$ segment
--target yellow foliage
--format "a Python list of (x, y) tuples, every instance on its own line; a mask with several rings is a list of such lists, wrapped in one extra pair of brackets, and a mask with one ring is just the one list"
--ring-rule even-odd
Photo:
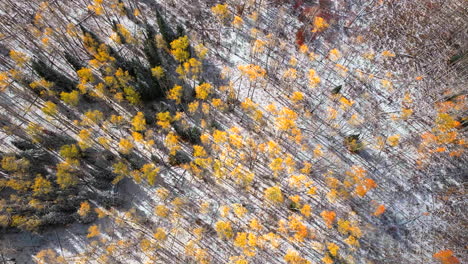
[(314, 33), (318, 32), (322, 32), (323, 31), (329, 27), (329, 25), (325, 19), (321, 17), (317, 16), (314, 19), (313, 23), (313, 27), (312, 32)]
[(130, 154), (132, 151), (134, 147), (133, 143), (130, 140), (123, 138), (119, 140), (119, 152), (121, 152), (123, 154)]
[(240, 17), (236, 15), (235, 14), (233, 21), (232, 20), (232, 25), (238, 28), (240, 28), (243, 24), (243, 19)]
[(219, 209), (221, 217), (226, 217), (228, 216), (230, 211), (230, 207), (225, 205), (224, 205), (219, 208)]
[(23, 67), (29, 60), (29, 57), (24, 53), (19, 51), (11, 50), (10, 49), (9, 55), (11, 59), (15, 61), (15, 62), (19, 67)]
[(381, 54), (382, 56), (387, 57), (395, 57), (395, 54), (392, 52), (388, 50), (384, 50)]
[(166, 240), (167, 236), (167, 234), (165, 230), (165, 229), (158, 227), (160, 228), (157, 228), (155, 233), (153, 235), (154, 238), (159, 241), (163, 241)]
[(39, 195), (46, 194), (52, 191), (53, 190), (51, 182), (41, 176), (37, 176), (34, 181), (33, 187), (32, 185), (34, 195)]
[(232, 204), (233, 210), (237, 217), (242, 218), (248, 211), (247, 209), (240, 204)]
[(175, 40), (170, 43), (171, 48), (170, 52), (174, 57), (177, 61), (182, 62), (186, 61), (189, 57), (189, 53), (187, 49), (189, 45), (189, 41), (187, 36), (183, 36)]
[(273, 186), (268, 188), (264, 191), (264, 195), (265, 199), (271, 202), (276, 203), (282, 203), (284, 200), (281, 190), (279, 186)]
[(294, 91), (290, 98), (290, 100), (294, 103), (298, 103), (298, 102), (303, 100), (304, 98), (304, 94), (301, 92), (296, 91), (295, 93)]
[(138, 112), (132, 120), (132, 123), (131, 121), (134, 130), (137, 131), (142, 131), (146, 129), (146, 121), (143, 113), (142, 112)]
[(208, 98), (209, 94), (210, 94), (212, 89), (212, 85), (208, 83), (204, 83), (195, 87), (196, 97), (197, 99), (201, 99), (204, 100)]
[(164, 129), (168, 129), (170, 126), (171, 121), (172, 123), (172, 119), (170, 113), (171, 112), (165, 111), (167, 112), (161, 112), (156, 115), (157, 123), (160, 126)]
[(87, 237), (90, 238), (96, 237), (96, 236), (100, 235), (100, 231), (98, 226), (97, 225), (94, 225), (90, 226), (88, 230), (88, 234)]
[(84, 117), (82, 120), (81, 125), (86, 126), (90, 126), (94, 124), (99, 125), (99, 124), (103, 119), (103, 113), (98, 110), (92, 110), (85, 112)]
[(339, 60), (341, 58), (341, 54), (339, 50), (337, 49), (333, 49), (329, 51), (329, 53), (328, 57), (330, 60), (335, 61)]
[(48, 101), (44, 103), (44, 107), (41, 109), (44, 113), (45, 114), (49, 116), (53, 116), (53, 115), (57, 114), (57, 105), (50, 101)]
[(152, 75), (158, 79), (160, 79), (164, 77), (165, 73), (164, 69), (161, 66), (157, 66), (151, 69)]
[(399, 144), (400, 136), (399, 134), (395, 134), (395, 135), (390, 136), (387, 138), (387, 142), (390, 146), (395, 147)]
[(211, 7), (211, 11), (220, 21), (224, 21), (229, 15), (228, 4), (218, 4), (215, 6)]
[(328, 243), (327, 242), (327, 247), (329, 252), (332, 256), (336, 257), (338, 254), (339, 246), (334, 243), (330, 243), (332, 242)]
[(61, 92), (60, 96), (63, 101), (67, 104), (73, 106), (77, 106), (79, 101), (79, 92), (76, 90), (73, 91), (68, 93), (66, 92)]
[(90, 212), (91, 211), (91, 207), (89, 203), (87, 201), (80, 203), (80, 207), (78, 211), (77, 212), (79, 216), (83, 217), (87, 216)]
[(183, 90), (182, 86), (176, 85), (172, 88), (172, 89), (168, 91), (167, 96), (168, 99), (173, 100), (178, 104), (182, 103), (181, 102), (181, 101)]
[(315, 70), (311, 69), (310, 68), (308, 75), (309, 81), (309, 85), (313, 88), (315, 88), (320, 82), (320, 78), (317, 74)]
[(321, 214), (320, 214), (325, 222), (326, 226), (329, 228), (331, 228), (336, 216), (336, 213), (332, 211), (322, 211)]
[(233, 237), (233, 233), (231, 225), (231, 222), (227, 221), (217, 221), (215, 225), (215, 229), (217, 232), (219, 237), (223, 239), (229, 239)]
[(155, 207), (155, 211), (154, 211), (156, 215), (160, 217), (165, 218), (169, 215), (169, 209), (164, 205), (158, 205)]
[(288, 249), (287, 253), (285, 254), (283, 258), (286, 263), (291, 264), (310, 264), (312, 263), (304, 258), (302, 258), (298, 252), (292, 249)]
[(248, 64), (246, 65), (239, 65), (238, 68), (241, 71), (242, 75), (246, 76), (252, 81), (253, 81), (259, 78), (263, 78), (266, 74), (266, 72), (264, 69), (257, 65), (252, 64)]
[(311, 206), (309, 204), (305, 204), (300, 210), (301, 214), (305, 216), (306, 217), (310, 217), (311, 213)]

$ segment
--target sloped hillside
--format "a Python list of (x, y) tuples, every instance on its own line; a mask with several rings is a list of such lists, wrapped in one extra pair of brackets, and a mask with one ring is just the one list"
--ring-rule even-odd
[(466, 263), (466, 229), (467, 124), (467, 8), (464, 0), (368, 0), (364, 1), (302, 0), (195, 1), (176, 0), (69, 0), (59, 1), (3, 0), (0, 9), (0, 259), (5, 263), (299, 263)]

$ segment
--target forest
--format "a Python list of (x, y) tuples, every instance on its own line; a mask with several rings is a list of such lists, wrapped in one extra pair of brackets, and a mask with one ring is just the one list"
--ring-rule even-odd
[(468, 6), (465, 0), (74, 0), (0, 0), (0, 264), (186, 264), (375, 264), (388, 263), (455, 264), (468, 263), (467, 203), (468, 155)]

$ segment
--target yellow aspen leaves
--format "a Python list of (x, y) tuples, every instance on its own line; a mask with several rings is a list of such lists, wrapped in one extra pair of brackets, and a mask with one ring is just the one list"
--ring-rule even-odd
[(331, 228), (336, 216), (336, 213), (332, 211), (322, 211), (321, 214), (320, 214), (323, 219), (325, 223), (328, 228)]
[(98, 226), (97, 225), (93, 225), (88, 228), (88, 233), (87, 237), (90, 238), (96, 237), (96, 236), (100, 235), (100, 231)]
[(39, 264), (52, 264), (65, 263), (66, 261), (64, 257), (60, 256), (58, 256), (56, 252), (54, 250), (50, 249), (45, 249), (47, 250), (43, 250), (39, 251), (34, 257), (36, 258), (33, 260)]
[(393, 86), (392, 82), (388, 80), (384, 79), (383, 78), (380, 82), (383, 87), (389, 90), (391, 90)]
[(198, 58), (201, 60), (203, 60), (206, 56), (208, 52), (208, 48), (207, 48), (201, 43), (199, 44), (197, 44), (194, 48)]
[(331, 255), (327, 254), (322, 258), (323, 263), (328, 264), (333, 264), (334, 262), (334, 260), (329, 256)]
[(336, 189), (331, 189), (327, 194), (326, 196), (328, 201), (331, 203), (335, 203), (338, 195), (338, 193)]
[(159, 241), (165, 241), (167, 237), (167, 233), (165, 229), (160, 227), (158, 228), (157, 228), (155, 233), (153, 235), (154, 238)]
[(370, 61), (374, 60), (375, 58), (375, 53), (371, 50), (372, 51), (365, 52), (362, 56), (366, 59)]
[(36, 195), (41, 195), (49, 193), (53, 190), (52, 185), (52, 183), (43, 177), (41, 176), (37, 176), (34, 181), (34, 183), (32, 187), (33, 189), (33, 194)]
[(212, 90), (212, 85), (208, 83), (204, 83), (195, 87), (196, 97), (198, 99), (204, 100), (207, 99), (210, 94)]
[[(78, 91), (76, 90), (73, 91), (68, 93), (66, 92), (61, 92), (60, 95), (61, 100), (65, 102), (67, 104), (73, 106), (77, 106), (79, 101), (80, 96)], [(0, 85), (1, 86), (1, 83)], [(1, 91), (1, 88), (0, 89)]]
[(265, 50), (265, 46), (267, 43), (267, 42), (260, 39), (256, 39), (253, 44), (252, 48), (252, 52), (255, 53), (260, 53), (264, 51)]
[(4, 91), (8, 86), (9, 84), (9, 77), (7, 72), (0, 72), (0, 92)]
[(222, 131), (218, 130), (214, 130), (213, 133), (213, 141), (218, 144), (221, 144), (227, 142), (228, 138), (228, 136), (227, 132)]
[(284, 200), (281, 190), (279, 186), (274, 186), (267, 188), (264, 192), (264, 196), (266, 200), (270, 201), (270, 202), (278, 204), (278, 203), (282, 203)]
[(194, 101), (194, 102), (189, 103), (188, 107), (188, 111), (193, 114), (194, 113), (198, 110), (199, 104), (199, 102), (198, 101)]
[(285, 254), (283, 258), (286, 263), (289, 264), (311, 264), (311, 262), (304, 258), (300, 256), (299, 252), (296, 251), (292, 249), (288, 249), (287, 253)]
[(165, 73), (164, 68), (160, 66), (155, 66), (157, 67), (151, 68), (152, 75), (158, 79), (162, 79), (165, 75)]
[(103, 0), (94, 0), (92, 5), (88, 5), (87, 8), (91, 11), (95, 13), (95, 14), (99, 16), (103, 14), (104, 12), (103, 5), (102, 7)]
[(224, 102), (224, 101), (218, 98), (213, 98), (211, 102), (212, 106), (216, 109), (221, 110), (219, 111), (223, 111), (225, 110), (227, 106)]
[(293, 93), (290, 98), (290, 99), (293, 103), (297, 103), (303, 100), (304, 100), (304, 94), (301, 92), (295, 91), (297, 92), (293, 92)]
[(288, 68), (283, 74), (283, 78), (287, 79), (294, 80), (298, 77), (297, 70), (293, 68)]
[(91, 208), (90, 204), (86, 201), (80, 204), (80, 207), (77, 212), (79, 216), (84, 217), (85, 217), (91, 212)]
[(317, 144), (313, 151), (314, 155), (314, 157), (318, 158), (323, 156), (322, 145), (318, 144), (318, 146)]
[(218, 234), (219, 238), (224, 239), (228, 239), (232, 238), (234, 234), (233, 233), (231, 225), (231, 222), (227, 221), (217, 221), (215, 225), (215, 229)]
[(211, 11), (220, 21), (224, 21), (229, 15), (228, 4), (218, 4), (212, 7), (211, 6)]
[(305, 216), (306, 217), (310, 217), (311, 215), (311, 206), (309, 204), (305, 204), (305, 206), (304, 204), (300, 210), (301, 214)]
[(336, 243), (329, 242), (331, 243), (327, 243), (327, 247), (328, 251), (330, 254), (331, 255), (335, 257), (338, 255), (338, 251), (339, 249), (338, 245), (334, 244)]
[(91, 126), (94, 124), (99, 125), (102, 120), (104, 119), (103, 114), (103, 113), (98, 110), (89, 110), (84, 114), (84, 118), (82, 120), (81, 125), (86, 126)]
[(382, 56), (387, 57), (395, 57), (395, 53), (392, 52), (388, 50), (384, 50), (381, 54)]
[(170, 191), (165, 188), (161, 187), (156, 190), (156, 194), (160, 200), (164, 200), (168, 197), (170, 193), (168, 192)]
[(164, 205), (158, 205), (156, 206), (154, 211), (156, 215), (162, 218), (164, 218), (168, 217), (169, 213), (169, 209)]
[(194, 145), (193, 148), (193, 156), (196, 157), (206, 157), (208, 155), (203, 147), (203, 146)]
[(174, 57), (177, 61), (182, 62), (186, 61), (189, 57), (189, 53), (187, 49), (189, 45), (189, 41), (187, 36), (183, 36), (175, 40), (170, 43), (171, 48), (170, 52)]
[(311, 69), (310, 68), (308, 75), (309, 81), (309, 85), (313, 88), (317, 87), (317, 86), (320, 82), (320, 78), (317, 74), (315, 70)]
[(83, 129), (79, 132), (78, 137), (79, 139), (78, 144), (80, 147), (80, 148), (84, 150), (90, 147), (92, 143), (91, 134), (90, 130), (86, 129)]
[(305, 175), (301, 174), (297, 175), (292, 175), (289, 179), (289, 186), (293, 188), (299, 189), (305, 185), (303, 184), (307, 181), (307, 177)]
[(342, 97), (340, 99), (341, 106), (340, 107), (344, 110), (346, 110), (354, 104), (354, 101), (350, 100), (346, 99), (348, 98)]
[(56, 115), (58, 111), (57, 106), (57, 105), (50, 101), (48, 101), (44, 103), (44, 107), (41, 109), (45, 115), (51, 116)]
[(269, 165), (270, 169), (274, 172), (275, 176), (277, 175), (279, 171), (284, 170), (283, 161), (283, 159), (281, 158), (276, 158), (272, 160), (272, 161)]
[(253, 81), (259, 78), (263, 78), (266, 74), (266, 70), (257, 65), (252, 64), (248, 64), (246, 65), (239, 65), (238, 68), (241, 72), (243, 76), (247, 76), (249, 79), (249, 80)]
[(387, 139), (387, 144), (392, 147), (394, 147), (398, 146), (400, 138), (400, 135), (398, 134), (394, 134), (396, 135), (389, 136)]
[(292, 129), (296, 127), (296, 123), (294, 122), (298, 119), (298, 114), (294, 111), (286, 107), (284, 107), (279, 111), (279, 116), (275, 119), (276, 125), (277, 128), (281, 131), (286, 131)]
[(154, 185), (156, 181), (156, 178), (160, 170), (160, 168), (151, 163), (148, 163), (144, 165), (143, 166), (140, 170), (141, 174), (147, 181), (150, 185)]
[(263, 227), (260, 223), (258, 219), (257, 218), (253, 218), (250, 222), (249, 225), (250, 229), (254, 230), (255, 231), (260, 231)]
[(238, 247), (243, 248), (247, 246), (247, 233), (243, 232), (238, 232), (234, 241), (234, 246)]
[(453, 255), (453, 251), (449, 249), (445, 249), (447, 250), (441, 250), (434, 254), (433, 257), (434, 258), (441, 262), (443, 264), (457, 264), (461, 263), (459, 259)]
[(333, 61), (336, 61), (340, 59), (342, 55), (341, 56), (341, 52), (337, 49), (333, 49), (329, 51), (328, 58)]
[(379, 204), (381, 205), (378, 205), (373, 214), (375, 216), (379, 216), (383, 214), (386, 210), (386, 208), (383, 204)]
[(403, 119), (403, 120), (407, 119), (413, 114), (413, 110), (409, 108), (403, 108), (402, 111), (401, 115), (401, 119)]
[(323, 31), (329, 27), (329, 25), (325, 19), (321, 17), (317, 16), (314, 19), (313, 23), (313, 27), (312, 32), (314, 33), (318, 33)]
[(353, 247), (360, 247), (360, 245), (359, 240), (355, 237), (351, 235), (349, 237), (343, 240), (345, 243)]
[(296, 57), (292, 56), (291, 57), (289, 61), (289, 65), (293, 67), (297, 66), (298, 61)]
[(119, 152), (123, 154), (130, 154), (132, 151), (134, 147), (133, 143), (130, 140), (123, 138), (119, 140)]
[(196, 59), (194, 58), (190, 58), (190, 59), (177, 67), (176, 71), (180, 76), (179, 78), (183, 79), (184, 77), (193, 79), (197, 79), (199, 74), (201, 71), (202, 63)]
[(157, 124), (158, 125), (164, 129), (169, 129), (170, 125), (171, 121), (172, 123), (172, 118), (170, 114), (171, 113), (167, 111), (165, 112), (161, 112), (156, 114)]
[(244, 217), (244, 215), (248, 212), (246, 208), (240, 204), (236, 203), (237, 204), (232, 204), (233, 211), (236, 216), (240, 218)]
[(146, 128), (146, 121), (143, 112), (138, 112), (134, 117), (131, 122), (134, 131), (144, 131)]
[(29, 57), (24, 53), (19, 51), (11, 50), (10, 49), (9, 55), (11, 59), (15, 62), (18, 67), (22, 67), (29, 61)]
[(243, 24), (244, 21), (243, 20), (240, 16), (235, 15), (233, 21), (232, 20), (232, 25), (237, 28), (241, 28)]

